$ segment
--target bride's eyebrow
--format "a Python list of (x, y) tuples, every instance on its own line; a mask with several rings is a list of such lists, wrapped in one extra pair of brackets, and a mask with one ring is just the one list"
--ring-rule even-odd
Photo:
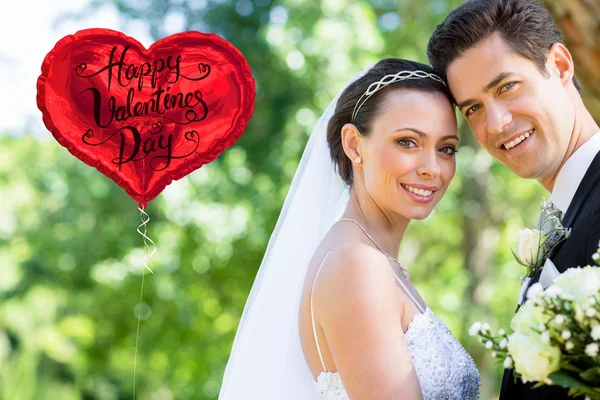
[(404, 131), (411, 131), (417, 134), (421, 137), (425, 137), (429, 136), (425, 133), (415, 128), (407, 127), (403, 128), (401, 128), (397, 129), (392, 132), (393, 133)]
[[(394, 133), (404, 131), (411, 131), (417, 134), (422, 138), (424, 138), (428, 136), (427, 134), (415, 128), (407, 127), (403, 128), (397, 129), (391, 133)], [(442, 137), (438, 140), (443, 141), (449, 139), (454, 139), (458, 141), (459, 141), (459, 137), (456, 135), (446, 135)]]
[(459, 141), (459, 137), (456, 135), (446, 135), (442, 137), (441, 136), (440, 141), (444, 141), (449, 139), (453, 139), (457, 141)]

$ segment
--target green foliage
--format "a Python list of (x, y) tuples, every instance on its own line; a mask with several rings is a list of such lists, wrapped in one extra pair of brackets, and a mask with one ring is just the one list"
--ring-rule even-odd
[[(163, 17), (175, 8), (185, 15), (187, 28), (217, 33), (237, 46), (249, 61), (258, 87), (255, 114), (240, 141), (212, 163), (168, 187), (147, 209), (151, 219), (148, 234), (159, 246), (149, 264), (155, 274), (145, 276), (143, 303), (138, 306), (144, 259), (143, 239), (135, 232), (140, 220), (135, 204), (116, 184), (77, 160), (50, 138), (40, 141), (28, 135), (0, 135), (0, 397), (5, 400), (56, 399), (131, 399), (137, 317), (141, 315), (136, 386), (139, 399), (216, 399), (239, 318), (308, 136), (320, 113), (350, 76), (383, 57), (404, 57), (426, 62), (425, 47), (431, 31), (459, 1), (352, 1), (254, 0), (250, 15), (241, 16), (239, 2), (210, 1), (118, 0), (94, 3), (98, 7), (117, 7), (127, 21), (142, 20), (156, 39), (164, 36)], [(400, 255), (429, 306), (443, 319), (475, 358), (483, 377), (482, 399), (498, 392), (501, 370), (465, 332), (474, 320), (484, 319), (506, 325), (513, 312), (523, 269), (512, 260), (510, 246), (517, 246), (517, 229), (534, 224), (543, 192), (536, 183), (521, 180), (497, 163), (470, 138), (468, 128), (463, 126), (456, 178), (432, 216), (424, 221), (416, 221), (409, 227)]]

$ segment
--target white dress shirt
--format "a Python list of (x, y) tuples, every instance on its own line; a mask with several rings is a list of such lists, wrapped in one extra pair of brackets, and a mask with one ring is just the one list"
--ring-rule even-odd
[(568, 209), (577, 190), (592, 162), (595, 157), (600, 150), (600, 132), (598, 132), (573, 153), (565, 163), (558, 174), (550, 197), (550, 200), (564, 215)]

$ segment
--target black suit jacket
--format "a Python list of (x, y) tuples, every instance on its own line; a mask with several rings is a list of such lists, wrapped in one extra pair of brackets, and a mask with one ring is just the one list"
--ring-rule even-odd
[[(587, 171), (575, 194), (573, 199), (562, 221), (564, 227), (571, 227), (571, 236), (557, 247), (550, 258), (560, 273), (564, 272), (567, 268), (589, 265), (595, 265), (591, 255), (596, 252), (599, 246), (600, 234), (600, 151), (595, 157)], [(505, 370), (503, 378), (500, 400), (550, 400), (567, 399), (568, 390), (555, 386), (548, 386), (532, 389), (533, 384), (523, 384), (519, 379), (515, 384), (512, 370)], [(534, 278), (533, 282), (539, 279), (540, 272)]]

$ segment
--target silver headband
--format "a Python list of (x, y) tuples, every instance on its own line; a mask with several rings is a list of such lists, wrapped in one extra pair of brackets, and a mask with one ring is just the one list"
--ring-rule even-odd
[(371, 84), (363, 95), (361, 96), (356, 105), (353, 112), (351, 122), (354, 123), (356, 119), (358, 112), (364, 103), (375, 93), (390, 84), (400, 81), (412, 79), (420, 79), (429, 78), (439, 82), (446, 86), (445, 82), (437, 75), (419, 70), (414, 71), (401, 71), (395, 74), (386, 75), (380, 80)]

